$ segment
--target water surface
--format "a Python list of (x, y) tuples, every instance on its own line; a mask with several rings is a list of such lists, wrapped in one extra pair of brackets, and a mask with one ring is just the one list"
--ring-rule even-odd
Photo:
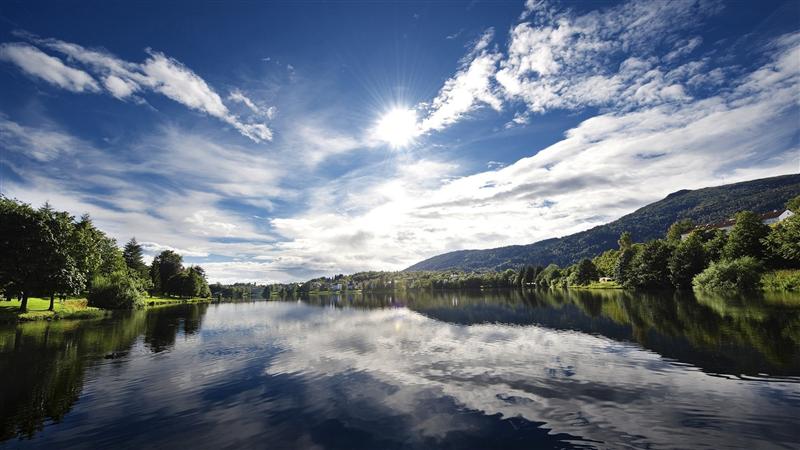
[(744, 299), (579, 291), (529, 292), (504, 291), (492, 293), (451, 292), (312, 298), (303, 301), (217, 304), (161, 308), (98, 321), (35, 323), (0, 327), (0, 448), (258, 447), (289, 448), (796, 448), (800, 433), (800, 308), (789, 306), (794, 299)]

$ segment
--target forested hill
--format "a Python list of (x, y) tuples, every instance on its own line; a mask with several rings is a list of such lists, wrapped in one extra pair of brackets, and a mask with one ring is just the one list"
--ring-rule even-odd
[(727, 219), (738, 211), (749, 210), (760, 213), (782, 208), (789, 199), (800, 194), (800, 175), (794, 174), (695, 190), (683, 190), (672, 193), (664, 199), (641, 208), (610, 223), (561, 238), (549, 239), (526, 245), (518, 245), (482, 250), (463, 250), (438, 255), (410, 266), (407, 271), (463, 270), (471, 271), (498, 270), (528, 264), (546, 265), (552, 263), (562, 266), (572, 264), (585, 257), (591, 258), (609, 249), (616, 248), (619, 235), (624, 231), (630, 231), (635, 242), (642, 242), (664, 236), (669, 226), (677, 220), (688, 218), (698, 224), (711, 223)]

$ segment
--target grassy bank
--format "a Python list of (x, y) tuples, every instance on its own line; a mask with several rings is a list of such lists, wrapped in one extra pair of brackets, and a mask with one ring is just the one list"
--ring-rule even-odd
[(208, 303), (212, 301), (212, 298), (190, 298), (182, 299), (178, 298), (162, 297), (146, 297), (144, 300), (145, 307), (147, 308), (164, 306), (185, 304), (198, 303)]
[(7, 322), (41, 320), (72, 319), (87, 319), (103, 317), (108, 312), (101, 309), (88, 306), (86, 299), (69, 299), (63, 302), (56, 300), (54, 304), (54, 311), (49, 311), (49, 299), (37, 298), (28, 298), (28, 311), (24, 313), (19, 313), (20, 301), (16, 300), (8, 301), (0, 301), (0, 321)]
[[(20, 301), (16, 300), (8, 301), (0, 300), (0, 322), (6, 323), (11, 322), (45, 320), (74, 319), (88, 319), (103, 318), (112, 311), (88, 306), (86, 298), (70, 299), (63, 302), (56, 300), (53, 311), (49, 311), (49, 299), (32, 297), (28, 299), (28, 311), (24, 313), (19, 313)], [(211, 298), (189, 298), (185, 299), (161, 297), (146, 297), (143, 302), (146, 308), (195, 303), (205, 303), (210, 302)]]

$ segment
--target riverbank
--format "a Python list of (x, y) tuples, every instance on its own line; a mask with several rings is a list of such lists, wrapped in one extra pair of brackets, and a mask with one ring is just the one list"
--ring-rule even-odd
[(0, 322), (10, 322), (44, 320), (75, 319), (89, 319), (100, 318), (109, 313), (109, 311), (98, 308), (88, 306), (86, 299), (68, 299), (62, 302), (58, 300), (55, 301), (53, 311), (49, 311), (50, 299), (38, 298), (28, 298), (28, 311), (24, 313), (19, 312), (20, 300), (4, 301), (0, 301)]
[[(84, 319), (98, 319), (110, 314), (114, 311), (88, 306), (88, 301), (84, 298), (68, 299), (62, 302), (58, 300), (54, 301), (54, 311), (49, 311), (49, 299), (30, 297), (28, 301), (28, 311), (24, 313), (19, 312), (20, 300), (0, 301), (0, 323), (7, 323), (43, 320), (58, 320), (67, 319), (71, 320)], [(162, 297), (148, 297), (144, 299), (145, 309), (185, 304), (206, 303), (211, 302), (212, 298), (189, 298), (185, 299)]]

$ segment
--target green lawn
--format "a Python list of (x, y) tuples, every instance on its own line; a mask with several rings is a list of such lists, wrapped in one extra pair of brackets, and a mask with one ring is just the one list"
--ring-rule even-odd
[(21, 303), (17, 300), (10, 301), (0, 300), (0, 320), (5, 321), (13, 321), (20, 320), (24, 321), (35, 320), (60, 319), (72, 319), (95, 318), (102, 317), (107, 312), (100, 309), (87, 306), (87, 299), (69, 299), (64, 302), (56, 300), (54, 306), (54, 311), (48, 311), (49, 305), (49, 299), (37, 298), (28, 298), (28, 312), (20, 314), (18, 311)]

